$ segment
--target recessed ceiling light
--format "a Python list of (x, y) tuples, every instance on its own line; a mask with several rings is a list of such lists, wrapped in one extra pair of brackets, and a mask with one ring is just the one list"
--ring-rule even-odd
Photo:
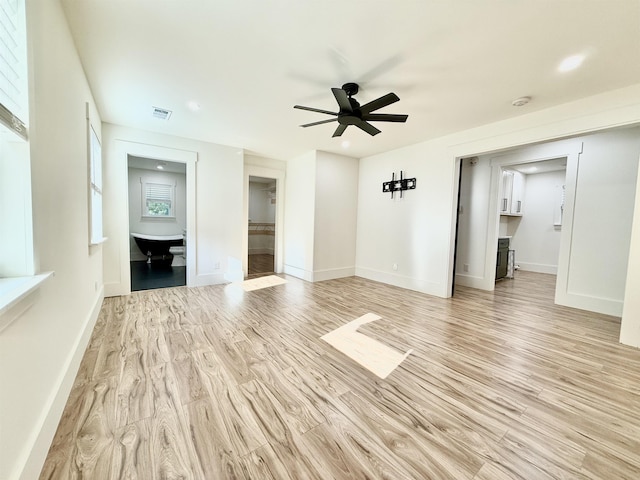
[(195, 101), (189, 101), (187, 104), (188, 108), (192, 111), (199, 111), (201, 108), (200, 104)]
[(559, 64), (558, 69), (561, 72), (567, 72), (575, 69), (579, 67), (582, 63), (585, 57), (586, 56), (579, 54), (581, 55), (573, 55), (566, 58)]
[(341, 144), (342, 148), (346, 149), (349, 148), (350, 144), (351, 143), (347, 140), (343, 140)]

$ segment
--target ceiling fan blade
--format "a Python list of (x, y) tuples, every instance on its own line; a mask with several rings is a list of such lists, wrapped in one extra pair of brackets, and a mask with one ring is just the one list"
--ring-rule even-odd
[(347, 127), (347, 125), (339, 125), (336, 129), (332, 137), (338, 137), (342, 135), (346, 129)]
[(342, 89), (338, 88), (331, 88), (332, 91), (340, 108), (340, 112), (347, 112), (352, 113), (353, 109), (350, 102), (346, 92)]
[(309, 107), (297, 105), (293, 105), (295, 106), (293, 108), (310, 111), (314, 112), (327, 114), (336, 116), (339, 114), (338, 113), (320, 109)]
[(400, 114), (364, 114), (362, 117), (363, 120), (370, 121), (375, 121), (396, 122), (406, 122), (408, 115)]
[(365, 114), (369, 113), (399, 101), (399, 97), (394, 93), (389, 93), (360, 107), (361, 113)]
[(303, 127), (308, 127), (323, 124), (337, 121), (337, 118), (331, 118), (333, 119), (329, 119), (315, 122), (301, 125), (299, 126)]
[(381, 133), (381, 131), (372, 125), (367, 122), (363, 120), (354, 123), (354, 125), (373, 136), (378, 135), (376, 134)]

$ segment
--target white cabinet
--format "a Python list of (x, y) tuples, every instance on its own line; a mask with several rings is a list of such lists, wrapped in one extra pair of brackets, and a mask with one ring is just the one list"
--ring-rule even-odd
[(520, 172), (508, 170), (503, 170), (502, 185), (500, 200), (500, 214), (503, 215), (520, 216), (523, 212), (523, 205), (526, 177), (526, 176)]

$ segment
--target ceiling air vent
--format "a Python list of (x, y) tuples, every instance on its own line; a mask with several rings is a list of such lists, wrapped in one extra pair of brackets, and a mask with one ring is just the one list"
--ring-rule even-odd
[(172, 111), (165, 109), (157, 107), (153, 107), (153, 111), (152, 114), (154, 118), (157, 118), (163, 120), (167, 120), (171, 117)]

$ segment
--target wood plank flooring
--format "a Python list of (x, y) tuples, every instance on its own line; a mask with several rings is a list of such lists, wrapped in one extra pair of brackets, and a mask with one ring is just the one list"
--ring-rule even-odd
[(251, 278), (257, 276), (268, 274), (272, 274), (274, 271), (274, 255), (268, 254), (252, 254), (248, 256), (248, 276)]
[[(251, 292), (223, 285), (189, 289), (184, 287), (137, 292), (127, 297), (106, 298), (41, 475), (40, 479), (452, 479), (497, 480), (520, 479), (640, 479), (640, 350), (618, 345), (620, 319), (552, 305), (554, 276), (518, 272), (516, 279), (499, 282), (494, 293), (458, 287), (454, 299), (441, 299), (354, 277), (310, 284), (289, 276), (286, 284)], [(413, 347), (413, 353), (383, 381), (321, 340), (320, 336), (371, 311), (382, 319), (362, 326), (358, 331), (401, 352)]]

